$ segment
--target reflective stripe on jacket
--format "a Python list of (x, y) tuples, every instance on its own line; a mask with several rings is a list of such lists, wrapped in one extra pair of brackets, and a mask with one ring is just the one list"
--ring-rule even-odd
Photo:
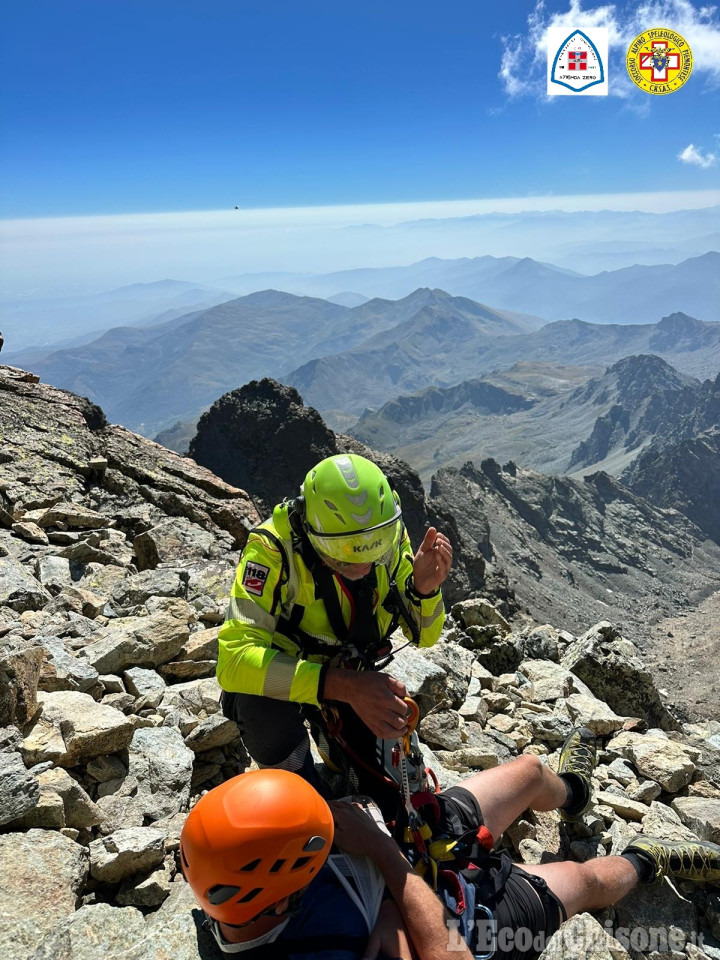
[[(342, 649), (342, 642), (334, 635), (323, 601), (317, 598), (315, 582), (298, 549), (293, 549), (293, 541), (280, 539), (271, 518), (250, 533), (233, 584), (225, 622), (219, 632), (218, 682), (225, 690), (317, 705), (318, 682), (322, 664), (331, 658), (332, 648)], [(444, 606), (440, 590), (428, 598), (418, 598), (412, 591), (413, 554), (409, 539), (405, 533), (389, 568), (420, 630), (420, 646), (432, 646), (439, 638), (444, 621)], [(375, 564), (377, 586), (374, 611), (380, 634), (383, 638), (392, 623), (392, 614), (381, 606), (389, 591), (389, 572), (385, 565)], [(301, 631), (323, 645), (330, 645), (331, 651), (303, 655), (301, 645), (283, 633), (281, 625), (291, 618)], [(351, 625), (352, 599), (335, 575), (333, 579), (345, 625)], [(400, 625), (408, 639), (412, 639), (409, 627), (401, 618)]]

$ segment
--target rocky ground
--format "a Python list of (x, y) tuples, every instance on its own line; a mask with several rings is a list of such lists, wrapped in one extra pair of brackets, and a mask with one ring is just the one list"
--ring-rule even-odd
[[(202, 792), (244, 768), (247, 761), (234, 724), (222, 718), (216, 679), (217, 633), (239, 549), (258, 514), (248, 496), (194, 463), (105, 422), (99, 410), (80, 398), (36, 383), (24, 373), (0, 367), (0, 954), (18, 960), (89, 960), (101, 956), (126, 960), (209, 960), (218, 956), (177, 865), (178, 839), (188, 808)], [(453, 605), (442, 640), (431, 651), (402, 650), (388, 669), (404, 681), (422, 709), (421, 740), (443, 786), (529, 751), (556, 765), (561, 744), (574, 723), (592, 727), (601, 745), (593, 809), (574, 827), (562, 824), (555, 813), (525, 814), (502, 838), (521, 863), (602, 856), (619, 851), (636, 831), (670, 839), (720, 839), (720, 721), (680, 722), (656, 686), (632, 643), (607, 621), (571, 633), (518, 616), (509, 624), (496, 603), (476, 597)], [(599, 917), (584, 915), (567, 924), (545, 953), (546, 960), (720, 958), (720, 900), (717, 889), (668, 882), (642, 889)]]
[[(718, 669), (718, 652), (720, 648), (720, 590), (701, 602), (695, 609), (660, 621), (652, 626), (652, 641), (641, 645), (643, 659), (660, 684), (668, 690), (670, 702), (682, 707), (692, 714), (720, 721), (720, 673)], [(681, 663), (683, 668), (678, 684), (678, 667)]]

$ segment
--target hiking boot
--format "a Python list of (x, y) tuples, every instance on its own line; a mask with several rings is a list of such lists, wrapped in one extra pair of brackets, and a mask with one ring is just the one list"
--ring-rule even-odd
[(596, 764), (596, 738), (588, 727), (578, 727), (573, 729), (562, 747), (558, 769), (558, 774), (569, 783), (573, 793), (573, 800), (570, 806), (559, 809), (559, 815), (564, 822), (577, 822), (587, 810), (591, 804), (592, 773)]
[(675, 879), (683, 879), (701, 883), (720, 883), (720, 845), (705, 841), (672, 843), (638, 834), (622, 853), (633, 853), (656, 869), (650, 883), (664, 876)]

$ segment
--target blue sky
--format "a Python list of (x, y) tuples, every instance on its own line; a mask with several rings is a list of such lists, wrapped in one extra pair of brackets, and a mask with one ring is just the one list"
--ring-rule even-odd
[[(717, 189), (720, 185), (720, 85), (720, 31), (716, 12), (684, 0), (638, 4), (546, 4), (408, 0), (347, 2), (256, 0), (24, 0), (4, 6), (2, 17), (3, 102), (0, 111), (2, 138), (0, 217), (16, 219), (152, 212), (404, 202), (473, 198)], [(589, 21), (608, 25), (611, 33), (610, 96), (546, 98), (542, 31), (547, 24)], [(671, 25), (685, 34), (695, 53), (695, 71), (683, 90), (656, 98), (632, 88), (624, 73), (624, 49), (637, 26)]]

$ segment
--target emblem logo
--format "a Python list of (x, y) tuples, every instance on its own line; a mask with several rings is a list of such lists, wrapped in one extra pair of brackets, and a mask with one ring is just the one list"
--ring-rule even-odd
[(589, 28), (585, 31), (576, 30), (569, 34), (565, 28), (548, 27), (547, 42), (548, 68), (547, 87), (547, 95), (607, 95), (608, 89), (606, 68), (608, 43), (607, 28)]
[(627, 53), (626, 63), (629, 76), (638, 87), (653, 95), (662, 95), (674, 92), (686, 83), (691, 74), (693, 65), (692, 52), (688, 43), (679, 33), (667, 28), (653, 28), (637, 36), (631, 43)]
[(369, 544), (355, 545), (353, 547), (353, 552), (358, 553), (367, 552), (371, 550), (374, 550), (382, 544), (382, 540), (378, 539)]
[(251, 593), (257, 596), (262, 596), (264, 588), (269, 572), (269, 567), (255, 562), (246, 562), (243, 580), (243, 585), (248, 593)]

